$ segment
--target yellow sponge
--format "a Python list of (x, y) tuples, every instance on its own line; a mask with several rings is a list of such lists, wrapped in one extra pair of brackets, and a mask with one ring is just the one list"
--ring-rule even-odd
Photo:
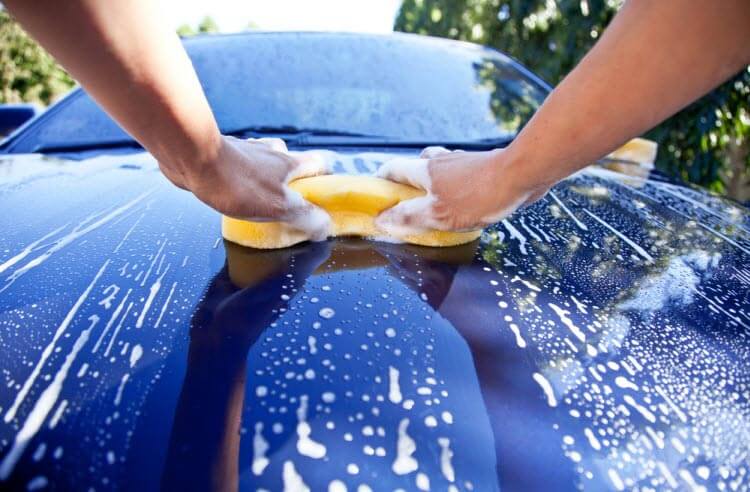
[(657, 154), (658, 146), (656, 142), (642, 138), (634, 138), (627, 142), (622, 146), (607, 156), (608, 159), (618, 161), (624, 161), (643, 166), (653, 170)]
[[(383, 211), (402, 201), (425, 195), (424, 191), (409, 186), (370, 176), (340, 175), (325, 175), (296, 180), (288, 186), (298, 192), (307, 200), (319, 206), (331, 215), (334, 236), (350, 236), (401, 241), (424, 246), (451, 246), (468, 243), (479, 237), (482, 231), (458, 232), (428, 231), (424, 233), (399, 237), (390, 236), (375, 226), (374, 219)], [(284, 248), (308, 239), (305, 233), (281, 222), (253, 222), (236, 219), (224, 216), (222, 220), (222, 232), (225, 239), (242, 245), (260, 249)]]

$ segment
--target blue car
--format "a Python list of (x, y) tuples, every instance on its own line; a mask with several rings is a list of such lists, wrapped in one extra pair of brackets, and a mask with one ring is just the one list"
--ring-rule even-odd
[[(222, 241), (219, 215), (160, 175), (156, 162), (81, 90), (77, 89), (12, 133), (0, 145), (0, 490), (185, 490), (350, 491), (749, 490), (750, 479), (750, 214), (743, 206), (669, 180), (634, 163), (594, 165), (555, 186), (541, 201), (486, 229), (476, 242), (452, 248), (431, 248), (343, 238), (277, 250), (253, 250)], [(494, 50), (470, 44), (417, 36), (257, 32), (192, 38), (184, 42), (223, 133), (243, 137), (280, 137), (294, 150), (317, 150), (339, 173), (370, 174), (392, 157), (415, 156), (428, 145), (477, 151), (507, 145), (544, 100), (550, 87), (515, 61)]]

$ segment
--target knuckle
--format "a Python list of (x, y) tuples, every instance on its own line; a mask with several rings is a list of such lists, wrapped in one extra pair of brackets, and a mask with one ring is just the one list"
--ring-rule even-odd
[(432, 146), (424, 148), (420, 155), (421, 158), (433, 158), (445, 154), (450, 153), (449, 150), (442, 146)]
[(264, 137), (257, 140), (269, 147), (273, 150), (280, 152), (287, 152), (287, 148), (286, 144), (283, 139), (272, 137)]

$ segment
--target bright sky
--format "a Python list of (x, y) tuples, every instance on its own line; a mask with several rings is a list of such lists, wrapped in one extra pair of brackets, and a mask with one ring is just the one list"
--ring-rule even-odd
[(163, 0), (166, 12), (175, 28), (183, 24), (194, 26), (207, 15), (214, 19), (222, 32), (231, 32), (244, 29), (251, 21), (263, 30), (294, 30), (376, 32), (391, 32), (394, 20), (402, 0), (211, 0)]

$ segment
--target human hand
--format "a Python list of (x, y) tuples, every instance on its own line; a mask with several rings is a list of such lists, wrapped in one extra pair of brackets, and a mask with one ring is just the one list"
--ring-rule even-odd
[(422, 151), (418, 159), (397, 158), (387, 162), (377, 171), (376, 176), (424, 189), (427, 195), (402, 202), (380, 214), (376, 219), (377, 226), (396, 235), (404, 235), (428, 229), (455, 231), (475, 230), (497, 222), (522, 206), (530, 204), (542, 197), (552, 184), (529, 175), (518, 161), (511, 158), (501, 149), (484, 152), (449, 151), (441, 147), (428, 147)]
[(174, 184), (191, 191), (202, 201), (223, 214), (237, 218), (255, 221), (282, 221), (307, 233), (311, 240), (322, 240), (328, 236), (331, 220), (328, 214), (318, 207), (304, 200), (301, 195), (287, 187), (288, 183), (299, 178), (330, 173), (329, 166), (320, 154), (311, 152), (289, 152), (283, 139), (269, 138), (241, 140), (233, 137), (223, 136), (217, 155), (201, 166), (198, 171), (174, 172), (170, 167), (160, 163), (163, 172)]

